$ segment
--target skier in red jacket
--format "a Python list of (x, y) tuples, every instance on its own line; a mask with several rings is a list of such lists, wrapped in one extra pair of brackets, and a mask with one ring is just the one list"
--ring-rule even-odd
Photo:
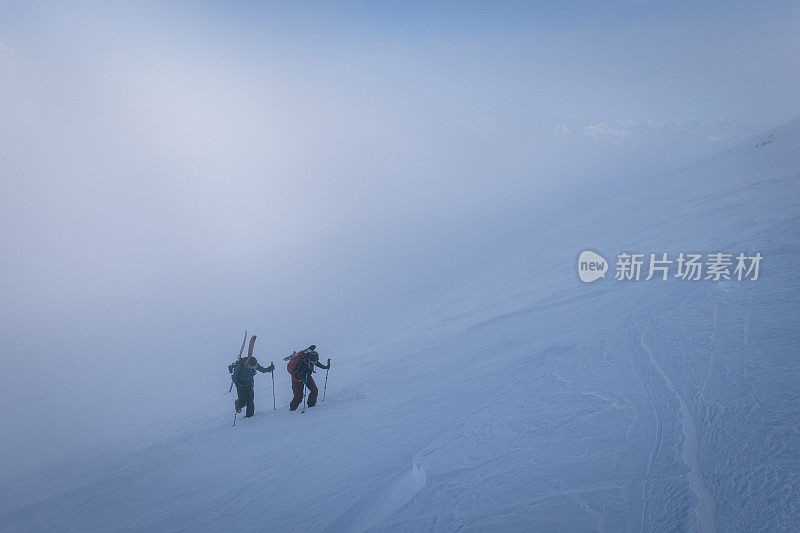
[(309, 390), (308, 402), (307, 403), (308, 407), (313, 407), (316, 403), (318, 393), (318, 389), (312, 376), (315, 366), (326, 370), (330, 368), (330, 358), (325, 366), (319, 362), (319, 355), (316, 351), (316, 345), (311, 345), (306, 349), (299, 352), (294, 352), (290, 358), (287, 365), (287, 371), (290, 373), (292, 382), (293, 398), (290, 404), (290, 411), (295, 411), (303, 399), (304, 393), (304, 388), (307, 386)]

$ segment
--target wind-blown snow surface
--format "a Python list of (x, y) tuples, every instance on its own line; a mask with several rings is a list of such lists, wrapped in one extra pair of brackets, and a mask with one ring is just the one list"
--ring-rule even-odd
[[(197, 420), (176, 420), (151, 441), (125, 442), (2, 484), (1, 530), (263, 530), (267, 531), (636, 530), (800, 530), (800, 341), (797, 263), (800, 257), (800, 121), (795, 121), (735, 149), (663, 177), (658, 186), (627, 184), (617, 192), (597, 190), (593, 206), (569, 206), (561, 220), (529, 229), (533, 239), (471, 285), (457, 288), (444, 306), (420, 313), (411, 325), (344, 354), (321, 354), (335, 358), (325, 401), (305, 414), (287, 412), (288, 375), (280, 366), (276, 376), (279, 410), (272, 411), (270, 378), (257, 375), (257, 415), (232, 427), (232, 397), (221, 397), (214, 412), (197, 412)], [(613, 266), (606, 279), (583, 285), (576, 276), (576, 255), (587, 247), (613, 259), (620, 252), (759, 252), (764, 256), (760, 280), (743, 282), (613, 281)], [(228, 387), (222, 360), (221, 390)]]

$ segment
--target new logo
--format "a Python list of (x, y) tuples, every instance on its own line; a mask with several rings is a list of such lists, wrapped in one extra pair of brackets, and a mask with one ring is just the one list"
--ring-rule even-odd
[(592, 282), (600, 278), (605, 277), (605, 274), (608, 269), (608, 263), (603, 257), (596, 253), (588, 250), (581, 253), (578, 260), (578, 273), (581, 280), (586, 283)]

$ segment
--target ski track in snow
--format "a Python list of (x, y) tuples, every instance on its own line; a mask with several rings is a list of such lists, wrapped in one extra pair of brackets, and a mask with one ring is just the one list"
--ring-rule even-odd
[[(666, 386), (679, 402), (683, 419), (682, 423), (684, 447), (683, 452), (683, 458), (690, 470), (688, 474), (692, 488), (697, 498), (697, 524), (700, 532), (711, 532), (715, 530), (715, 506), (713, 498), (705, 486), (698, 462), (698, 448), (697, 425), (688, 406), (673, 384), (671, 380), (656, 359), (652, 351), (645, 342), (646, 329), (641, 334), (640, 341), (641, 347), (647, 354), (650, 362), (664, 381)], [(659, 427), (657, 441), (661, 439), (661, 422), (659, 419)]]
[(657, 421), (657, 427), (654, 442), (647, 465), (642, 496), (643, 500), (640, 527), (640, 531), (645, 531), (647, 522), (649, 502), (649, 491), (655, 462), (661, 446), (663, 426), (663, 420), (659, 412), (652, 394), (645, 383), (643, 374), (639, 372), (642, 387), (648, 398)]

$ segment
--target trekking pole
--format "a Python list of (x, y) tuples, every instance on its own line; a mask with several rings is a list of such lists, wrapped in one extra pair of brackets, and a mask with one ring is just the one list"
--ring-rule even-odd
[(329, 357), (327, 364), (328, 368), (326, 370), (326, 375), (323, 393), (323, 396), (322, 401), (326, 400), (325, 399), (326, 389), (327, 385), (328, 375), (330, 367), (330, 359)]
[(235, 411), (235, 414), (233, 423), (233, 427), (235, 427), (236, 418), (238, 414), (238, 411)]
[(301, 414), (305, 413), (306, 409), (306, 405), (305, 392), (307, 385), (307, 373), (306, 376), (303, 381), (304, 385), (303, 392), (303, 408), (301, 412)]
[(273, 371), (271, 372), (272, 378), (273, 398), (273, 409), (276, 410), (275, 392), (274, 377), (274, 362), (271, 362), (271, 366), (273, 366)]

